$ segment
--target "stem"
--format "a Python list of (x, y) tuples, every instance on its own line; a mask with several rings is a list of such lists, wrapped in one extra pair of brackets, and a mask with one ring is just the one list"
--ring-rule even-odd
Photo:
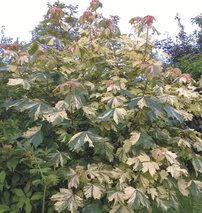
[(149, 82), (148, 77), (144, 86), (143, 93), (142, 97), (144, 97), (146, 92), (147, 86)]
[(41, 213), (45, 213), (45, 200), (46, 196), (47, 186), (45, 182), (43, 193), (42, 207), (42, 209)]
[(45, 180), (45, 178), (42, 171), (40, 166), (36, 158), (34, 158), (36, 162), (38, 167), (41, 174), (42, 179), (44, 184), (43, 196), (42, 201), (42, 208), (41, 213), (45, 213), (45, 200), (46, 196), (47, 186)]
[[(143, 58), (144, 56), (143, 61), (144, 63), (146, 60), (147, 51), (148, 47), (149, 33), (149, 27), (147, 27), (146, 36), (146, 41), (144, 53)], [(146, 78), (146, 83), (145, 83), (142, 97), (144, 97), (144, 96), (146, 92), (147, 86), (149, 82), (148, 79), (148, 78), (146, 75), (147, 80)]]
[(149, 35), (149, 27), (147, 27), (146, 36), (146, 41), (144, 53), (144, 57), (143, 62), (145, 62), (146, 58), (147, 51), (148, 47)]

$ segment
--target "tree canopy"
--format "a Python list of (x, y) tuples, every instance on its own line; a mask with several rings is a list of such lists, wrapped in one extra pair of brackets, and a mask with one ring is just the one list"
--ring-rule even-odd
[(190, 200), (201, 195), (202, 189), (201, 179), (202, 175), (202, 134), (198, 131), (188, 127), (187, 122), (192, 120), (194, 116), (202, 117), (202, 96), (195, 90), (197, 85), (188, 73), (183, 73), (177, 68), (171, 67), (164, 69), (161, 62), (155, 59), (152, 52), (154, 47), (151, 41), (151, 35), (157, 31), (153, 26), (154, 16), (134, 17), (130, 21), (134, 31), (129, 35), (122, 34), (117, 26), (118, 18), (114, 17), (105, 18), (98, 12), (102, 5), (99, 0), (92, 0), (86, 11), (78, 19), (75, 13), (76, 7), (63, 5), (59, 2), (48, 6), (48, 11), (43, 20), (33, 32), (33, 39), (30, 44), (1, 46), (4, 59), (4, 72), (1, 72), (0, 120), (0, 212), (62, 212), (103, 213), (163, 212), (181, 208), (180, 199)]

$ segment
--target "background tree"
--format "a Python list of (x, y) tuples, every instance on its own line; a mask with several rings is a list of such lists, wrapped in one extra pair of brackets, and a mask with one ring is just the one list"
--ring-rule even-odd
[(169, 61), (168, 59), (167, 64), (178, 67), (182, 70), (183, 73), (190, 73), (193, 78), (197, 80), (198, 79), (199, 79), (202, 74), (202, 59), (201, 44), (202, 46), (201, 39), (201, 33), (202, 29), (201, 20), (202, 20), (201, 15), (198, 16), (192, 19), (192, 23), (196, 24), (199, 28), (192, 33), (194, 34), (189, 35), (185, 32), (184, 27), (179, 16), (177, 14), (175, 18), (177, 20), (178, 24), (180, 30), (178, 34), (175, 38), (167, 37), (169, 38), (161, 40), (155, 42), (156, 47), (161, 49), (165, 52), (169, 54), (170, 56)]

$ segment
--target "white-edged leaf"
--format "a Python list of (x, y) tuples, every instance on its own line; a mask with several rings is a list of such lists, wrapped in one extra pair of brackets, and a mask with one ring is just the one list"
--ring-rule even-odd
[(168, 117), (170, 117), (174, 119), (176, 119), (180, 122), (183, 122), (184, 121), (183, 116), (178, 112), (179, 111), (174, 108), (170, 106), (165, 106), (164, 109), (166, 112)]
[(65, 210), (69, 210), (72, 213), (76, 213), (78, 208), (83, 206), (83, 199), (75, 194), (69, 189), (61, 188), (59, 192), (51, 197), (51, 200), (55, 202), (54, 206), (56, 211), (60, 212), (59, 213)]
[(197, 175), (199, 173), (197, 172), (202, 173), (202, 157), (201, 156), (197, 156), (192, 159), (192, 164)]
[(85, 142), (86, 143), (88, 143), (89, 147), (94, 147), (94, 143), (98, 142), (102, 142), (106, 140), (105, 139), (89, 131), (82, 131), (84, 132), (80, 132), (76, 134), (72, 137), (68, 143), (69, 148), (72, 150), (77, 152), (83, 150)]
[(76, 171), (70, 168), (66, 176), (68, 180), (68, 188), (74, 188), (72, 187), (77, 188), (78, 187), (80, 180), (79, 181), (79, 176), (76, 172)]
[(174, 164), (168, 167), (167, 168), (167, 172), (169, 172), (173, 178), (174, 177), (175, 179), (179, 179), (180, 176), (183, 175), (187, 176), (188, 174), (187, 170), (180, 168), (180, 166), (176, 164)]
[(57, 125), (64, 121), (66, 119), (68, 119), (67, 114), (65, 110), (53, 110), (49, 112), (43, 114), (43, 117), (50, 123), (52, 123), (52, 125)]
[(168, 162), (169, 160), (170, 164), (178, 164), (178, 161), (176, 160), (177, 156), (176, 154), (170, 151), (166, 150), (163, 152), (163, 154), (166, 158)]
[(141, 110), (143, 107), (148, 107), (144, 98), (141, 98), (137, 103), (137, 104)]
[(183, 179), (179, 179), (178, 182), (177, 181), (179, 191), (181, 192), (183, 196), (188, 196), (189, 194), (189, 190), (187, 189), (188, 187), (188, 183)]
[(158, 198), (158, 193), (156, 188), (150, 188), (147, 190), (148, 192), (151, 196), (152, 200), (154, 200), (157, 196)]
[(100, 199), (102, 196), (104, 192), (104, 190), (103, 186), (102, 186), (98, 184), (88, 184), (88, 185), (84, 187), (84, 194), (87, 199), (90, 198), (96, 199)]
[(158, 171), (156, 170), (159, 170), (159, 165), (157, 163), (150, 161), (148, 162), (143, 162), (142, 165), (143, 166), (142, 171), (144, 173), (148, 171), (153, 178), (154, 174)]
[(110, 202), (114, 201), (114, 205), (123, 204), (124, 204), (124, 193), (122, 191), (110, 190), (109, 190), (107, 194), (108, 194), (107, 198), (109, 201)]
[(17, 78), (13, 79), (9, 79), (8, 83), (6, 84), (12, 86), (18, 85), (22, 85), (24, 89), (29, 90), (31, 86), (30, 82), (28, 80), (20, 78)]
[(114, 118), (113, 119), (117, 125), (118, 124), (122, 121), (123, 121), (123, 120), (127, 113), (125, 109), (123, 108), (116, 108), (108, 110), (102, 114), (104, 115), (97, 117), (103, 121), (106, 121), (110, 119), (110, 118)]
[(124, 189), (124, 193), (125, 193), (124, 197), (127, 201), (128, 205), (132, 208), (139, 208), (141, 205), (147, 208), (148, 210), (150, 206), (150, 203), (147, 195), (145, 194), (141, 191), (130, 186)]
[(29, 128), (23, 135), (23, 137), (27, 139), (27, 143), (28, 142), (32, 144), (34, 144), (32, 145), (36, 147), (38, 146), (42, 143), (43, 139), (43, 135), (41, 130), (41, 126), (34, 126), (36, 127)]

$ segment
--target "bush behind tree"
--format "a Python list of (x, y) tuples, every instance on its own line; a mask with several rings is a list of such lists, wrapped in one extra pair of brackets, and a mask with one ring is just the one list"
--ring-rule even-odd
[(175, 18), (177, 21), (179, 27), (179, 31), (177, 36), (173, 38), (169, 37), (165, 39), (155, 41), (155, 44), (156, 48), (161, 49), (168, 54), (169, 54), (170, 58), (166, 61), (165, 65), (168, 66), (170, 65), (181, 69), (183, 73), (189, 73), (195, 80), (199, 80), (202, 74), (201, 64), (202, 50), (202, 26), (201, 24), (202, 16), (201, 14), (192, 19), (192, 23), (197, 25), (198, 29), (193, 32), (192, 34), (188, 35), (185, 30), (180, 18), (178, 14), (177, 14)]

